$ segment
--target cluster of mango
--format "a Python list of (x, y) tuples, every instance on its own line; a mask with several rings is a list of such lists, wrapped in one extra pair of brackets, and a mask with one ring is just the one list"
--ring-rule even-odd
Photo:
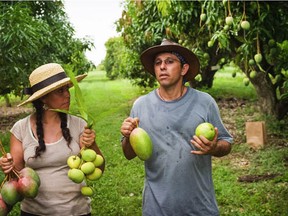
[(0, 215), (7, 215), (9, 212), (17, 202), (19, 202), (25, 198), (34, 198), (36, 197), (38, 193), (38, 189), (40, 185), (40, 179), (36, 171), (29, 167), (25, 167), (20, 171), (19, 172), (13, 169), (10, 173), (6, 175), (1, 185), (0, 204)]
[(87, 196), (91, 196), (95, 193), (93, 187), (89, 186), (88, 187), (87, 180), (94, 181), (98, 180), (102, 175), (102, 171), (99, 167), (104, 163), (104, 159), (101, 155), (96, 153), (93, 149), (84, 148), (80, 151), (80, 155), (74, 155), (70, 156), (67, 160), (67, 163), (70, 168), (68, 172), (68, 177), (74, 182), (78, 184), (82, 183), (85, 179), (86, 183), (86, 186), (81, 187), (81, 192), (82, 194)]

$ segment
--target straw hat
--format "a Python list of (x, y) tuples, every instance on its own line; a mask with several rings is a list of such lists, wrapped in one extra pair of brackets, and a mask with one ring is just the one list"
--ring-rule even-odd
[[(25, 88), (23, 93), (31, 95), (27, 100), (18, 105), (18, 107), (33, 101), (40, 98), (56, 89), (57, 89), (68, 84), (72, 84), (69, 77), (65, 74), (64, 69), (59, 64), (55, 63), (48, 63), (37, 68), (30, 74), (29, 79), (31, 88)], [(80, 81), (87, 76), (87, 74), (83, 74), (76, 77), (75, 77), (78, 82)]]
[(170, 41), (164, 38), (161, 44), (147, 49), (141, 54), (140, 59), (145, 69), (154, 76), (155, 76), (154, 65), (153, 63), (157, 54), (163, 53), (166, 52), (175, 52), (181, 55), (184, 59), (187, 64), (189, 64), (189, 69), (184, 78), (185, 81), (191, 81), (199, 72), (200, 65), (199, 61), (197, 57), (193, 52), (186, 48), (174, 42)]

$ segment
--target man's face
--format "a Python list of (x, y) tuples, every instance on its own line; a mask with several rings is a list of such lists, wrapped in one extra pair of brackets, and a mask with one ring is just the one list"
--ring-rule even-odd
[(170, 53), (161, 53), (155, 57), (154, 64), (154, 69), (156, 78), (160, 85), (166, 86), (173, 85), (176, 83), (181, 82), (182, 84), (183, 77), (186, 73), (188, 69), (186, 70), (187, 66), (189, 68), (187, 64), (184, 64), (184, 66), (182, 66), (180, 61), (174, 54)]

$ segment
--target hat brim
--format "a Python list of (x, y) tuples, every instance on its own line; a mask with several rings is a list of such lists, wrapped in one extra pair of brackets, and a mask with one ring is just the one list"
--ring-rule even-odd
[(148, 72), (154, 76), (155, 76), (154, 65), (153, 63), (157, 54), (163, 53), (166, 52), (176, 52), (180, 54), (185, 60), (188, 65), (189, 63), (189, 68), (184, 78), (185, 81), (189, 81), (193, 80), (198, 73), (199, 73), (200, 65), (199, 61), (196, 55), (191, 51), (190, 50), (179, 45), (158, 45), (150, 48), (141, 53), (140, 59), (144, 67)]
[[(71, 88), (72, 86), (72, 82), (71, 82), (69, 77), (68, 77), (64, 79), (63, 79), (52, 84), (38, 91), (33, 94), (25, 101), (18, 105), (16, 106), (18, 107), (26, 104), (36, 100), (59, 88), (68, 84), (71, 84)], [(76, 76), (75, 79), (79, 82), (87, 76), (87, 74), (81, 74), (83, 75)]]

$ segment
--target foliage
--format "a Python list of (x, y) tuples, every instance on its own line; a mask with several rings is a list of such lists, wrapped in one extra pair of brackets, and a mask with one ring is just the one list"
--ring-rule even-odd
[(137, 85), (144, 87), (150, 87), (155, 85), (155, 79), (148, 74), (142, 70), (142, 67), (139, 61), (139, 55), (134, 51), (125, 47), (124, 42), (122, 37), (114, 37), (116, 38), (111, 38), (105, 43), (106, 49), (106, 54), (104, 62), (104, 66), (106, 73), (107, 77), (112, 80), (118, 78), (118, 77), (131, 79), (132, 84)]
[[(286, 46), (288, 35), (287, 29), (283, 26), (287, 24), (288, 16), (288, 4), (284, 2), (275, 3), (267, 1), (232, 1), (228, 0), (220, 1), (178, 1), (174, 0), (158, 1), (134, 1), (124, 0), (125, 10), (117, 23), (118, 31), (122, 33), (126, 47), (136, 54), (138, 59), (141, 52), (150, 46), (161, 43), (162, 38), (172, 39), (196, 53), (201, 63), (201, 78), (189, 83), (195, 87), (205, 86), (209, 88), (213, 86), (214, 75), (217, 71), (217, 65), (221, 67), (232, 62), (240, 68), (247, 77), (243, 77), (243, 82), (246, 86), (250, 83), (254, 85), (264, 113), (273, 115), (280, 119), (288, 113), (287, 79), (283, 72), (288, 70)], [(127, 75), (131, 80), (134, 74), (138, 74), (142, 82), (137, 82), (138, 85), (147, 84), (148, 77), (142, 74), (143, 67), (138, 67), (139, 64), (133, 62), (127, 67), (133, 67), (132, 72)], [(246, 27), (241, 23), (246, 21)], [(153, 86), (150, 81), (149, 86)], [(257, 54), (257, 63), (255, 59)]]
[(64, 11), (64, 7), (62, 1), (2, 1), (0, 5), (1, 12), (0, 17), (0, 57), (0, 72), (2, 75), (0, 85), (0, 95), (5, 95), (11, 92), (17, 95), (21, 95), (23, 87), (28, 85), (28, 76), (35, 68), (43, 64), (51, 62), (56, 62), (62, 64), (72, 64), (75, 73), (80, 74), (90, 69), (92, 63), (88, 61), (84, 55), (85, 50), (91, 49), (93, 43), (87, 39), (78, 39), (73, 37), (74, 33), (74, 29), (68, 21), (67, 17)]
[[(121, 67), (123, 59), (124, 57), (125, 59), (125, 48), (123, 44), (123, 40), (121, 37), (115, 38), (110, 38), (105, 44), (106, 50), (106, 54), (104, 62), (104, 68), (106, 72), (107, 77), (112, 80), (120, 76), (119, 66), (120, 67)], [(121, 56), (121, 58), (118, 57)]]
[[(255, 89), (250, 85), (246, 88), (241, 88), (243, 74), (238, 74), (234, 80), (229, 72), (220, 72), (215, 79), (215, 88), (209, 89), (216, 98), (222, 96), (223, 100), (230, 97), (246, 101), (244, 105), (235, 106), (235, 109), (230, 108), (230, 104), (226, 104), (229, 108), (220, 107), (224, 116), (224, 123), (229, 125), (229, 130), (235, 128), (235, 142), (231, 154), (222, 158), (213, 158), (213, 180), (215, 187), (216, 198), (220, 209), (220, 215), (231, 216), (255, 216), (286, 215), (287, 211), (288, 180), (287, 169), (288, 162), (287, 139), (288, 135), (287, 124), (281, 125), (274, 119), (267, 119), (269, 140), (266, 147), (258, 151), (249, 148), (245, 143), (244, 120), (254, 120), (261, 114), (257, 112), (255, 101), (247, 102), (249, 98), (255, 99)], [(143, 89), (132, 85), (126, 80), (120, 79), (112, 81), (105, 77), (105, 71), (97, 71), (91, 73), (79, 84), (84, 97), (89, 103), (87, 104), (89, 112), (93, 113), (96, 120), (95, 128), (96, 132), (96, 140), (106, 159), (106, 166), (105, 173), (94, 186), (96, 192), (92, 199), (92, 215), (141, 216), (142, 193), (144, 181), (144, 167), (143, 162), (136, 158), (130, 161), (126, 160), (121, 149), (120, 138), (120, 127), (123, 121), (128, 116), (133, 101), (139, 96), (143, 94)], [(252, 183), (239, 182), (237, 178), (244, 175), (263, 174), (269, 172), (282, 174), (276, 178)], [(9, 131), (3, 140), (0, 134), (3, 144), (9, 145)], [(19, 206), (15, 206), (10, 215), (19, 215)], [(75, 101), (71, 92), (72, 111), (76, 106)], [(282, 147), (277, 139), (279, 136), (283, 136)], [(273, 123), (273, 131), (270, 130), (270, 123)], [(227, 82), (223, 87), (222, 82)], [(240, 95), (245, 95), (244, 99)], [(231, 116), (227, 119), (227, 114)]]
[(1, 41), (0, 39), (1, 47), (0, 69), (2, 75), (0, 85), (1, 94), (9, 93), (15, 88), (15, 93), (19, 94), (22, 81), (27, 79), (27, 71), (30, 71), (37, 65), (33, 62), (39, 58), (39, 52), (34, 52), (39, 50), (39, 47), (42, 47), (42, 40), (44, 39), (38, 37), (42, 32), (47, 31), (48, 27), (46, 23), (38, 23), (31, 15), (31, 9), (18, 4), (11, 6), (5, 3), (1, 2), (1, 11), (6, 11), (1, 14), (0, 22), (2, 31), (1, 32)]

